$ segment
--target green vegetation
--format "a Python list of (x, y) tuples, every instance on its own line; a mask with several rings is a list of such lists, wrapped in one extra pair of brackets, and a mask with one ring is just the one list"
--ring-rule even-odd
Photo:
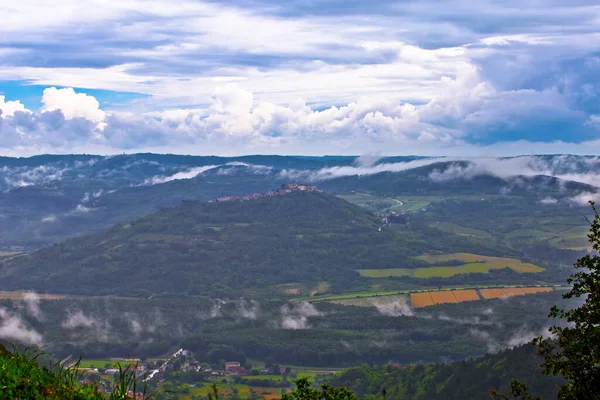
[(587, 255), (579, 259), (575, 266), (576, 272), (566, 281), (573, 288), (562, 296), (566, 299), (584, 299), (583, 304), (570, 309), (566, 309), (556, 306), (552, 307), (549, 317), (561, 320), (559, 325), (552, 326), (549, 330), (555, 338), (537, 337), (534, 342), (538, 345), (538, 354), (544, 357), (543, 368), (546, 374), (564, 377), (568, 382), (560, 387), (559, 399), (597, 399), (600, 392), (600, 327), (598, 323), (600, 314), (600, 293), (598, 289), (600, 282), (600, 257), (597, 252), (600, 252), (600, 218), (592, 201), (592, 207), (595, 214), (588, 236), (589, 242), (596, 253)]
[(473, 254), (459, 253), (452, 254), (430, 255), (421, 256), (416, 258), (426, 261), (432, 265), (446, 264), (458, 264), (454, 266), (435, 266), (411, 269), (405, 268), (373, 269), (375, 270), (363, 269), (358, 271), (362, 276), (370, 278), (376, 278), (399, 277), (406, 276), (418, 278), (445, 277), (449, 277), (459, 274), (482, 273), (487, 273), (494, 269), (510, 268), (516, 272), (525, 273), (530, 273), (541, 272), (545, 269), (530, 263), (524, 263), (516, 259), (485, 256)]
[(46, 358), (46, 354), (34, 348), (27, 348), (21, 351), (15, 347), (11, 352), (0, 344), (0, 399), (16, 399), (97, 400), (124, 400), (129, 398), (128, 393), (141, 393), (145, 395), (144, 391), (139, 389), (133, 373), (120, 368), (120, 372), (109, 394), (105, 394), (100, 391), (98, 384), (88, 384), (82, 385), (78, 382), (85, 376), (77, 369), (81, 366), (78, 363), (68, 368), (63, 367), (58, 363), (50, 363), (46, 366), (40, 364), (42, 358)]
[(543, 376), (539, 366), (541, 359), (535, 355), (535, 348), (529, 345), (483, 357), (451, 364), (436, 364), (412, 366), (392, 366), (374, 367), (365, 365), (348, 369), (341, 373), (324, 381), (333, 385), (346, 387), (358, 396), (371, 400), (380, 399), (384, 389), (389, 400), (463, 399), (478, 400), (490, 399), (490, 389), (508, 390), (511, 380), (517, 377), (546, 399), (556, 398), (558, 390), (557, 386), (564, 381), (560, 378)]
[(483, 230), (465, 227), (452, 222), (441, 222), (430, 225), (436, 228), (445, 232), (454, 233), (460, 235), (477, 237), (482, 238), (491, 238), (492, 236), (491, 234)]
[[(380, 221), (373, 215), (339, 198), (321, 193), (296, 193), (291, 195), (247, 201), (217, 202), (185, 202), (179, 206), (165, 209), (125, 225), (120, 225), (99, 233), (78, 238), (15, 258), (0, 262), (0, 289), (33, 289), (68, 294), (137, 296), (141, 297), (162, 296), (180, 297), (197, 296), (233, 297), (255, 295), (260, 292), (273, 296), (272, 286), (291, 282), (308, 283), (319, 288), (328, 288), (332, 293), (363, 288), (368, 285), (355, 271), (366, 267), (392, 268), (400, 264), (407, 268), (425, 267), (428, 263), (415, 257), (426, 252), (456, 250), (494, 255), (512, 252), (499, 246), (452, 235), (440, 235), (437, 230), (418, 224), (379, 231)], [(429, 241), (435, 235), (436, 241)]]
[(301, 378), (296, 381), (296, 390), (290, 393), (285, 394), (282, 398), (282, 400), (360, 400), (350, 391), (344, 387), (334, 387), (328, 384), (322, 385), (320, 390), (311, 387), (311, 381), (307, 378)]

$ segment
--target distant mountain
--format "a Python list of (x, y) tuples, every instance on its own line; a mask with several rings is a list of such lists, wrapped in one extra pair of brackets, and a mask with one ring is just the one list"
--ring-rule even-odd
[[(77, 238), (24, 255), (4, 260), (0, 270), (0, 290), (24, 289), (71, 294), (85, 294), (135, 296), (145, 297), (160, 294), (170, 296), (221, 296), (244, 295), (258, 290), (273, 294), (273, 285), (310, 282), (328, 282), (334, 287), (352, 288), (364, 283), (355, 270), (361, 268), (392, 268), (400, 265), (406, 268), (424, 266), (425, 262), (412, 258), (430, 251), (461, 251), (498, 254), (503, 249), (495, 249), (491, 243), (486, 247), (467, 239), (416, 225), (380, 231), (381, 221), (373, 215), (339, 198), (323, 193), (295, 192), (284, 196), (264, 197), (249, 201), (209, 202), (187, 201), (178, 206), (166, 208), (125, 225), (119, 225), (101, 232)], [(436, 241), (430, 240), (436, 234)]]
[(249, 156), (233, 157), (133, 154), (112, 156), (78, 155), (44, 155), (27, 158), (0, 157), (0, 250), (29, 250), (56, 243), (75, 236), (94, 232), (141, 216), (166, 206), (178, 205), (182, 200), (208, 200), (223, 196), (239, 196), (248, 193), (265, 191), (282, 184), (297, 181), (313, 183), (332, 194), (367, 193), (378, 196), (435, 196), (442, 198), (461, 196), (520, 196), (533, 203), (548, 197), (553, 199), (569, 198), (585, 193), (595, 193), (598, 189), (591, 185), (596, 175), (600, 176), (600, 163), (597, 158), (570, 156), (543, 156), (523, 158), (487, 159), (483, 161), (414, 157), (362, 157), (338, 156), (313, 157), (299, 156)]

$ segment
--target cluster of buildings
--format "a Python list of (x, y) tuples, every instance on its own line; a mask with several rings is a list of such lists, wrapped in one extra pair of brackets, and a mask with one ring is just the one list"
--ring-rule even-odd
[(242, 366), (240, 362), (235, 361), (225, 362), (225, 370), (214, 370), (209, 368), (197, 370), (200, 372), (204, 372), (206, 375), (213, 376), (242, 376), (249, 375), (251, 371), (249, 371)]
[(275, 197), (285, 195), (296, 192), (324, 192), (316, 187), (304, 184), (293, 183), (282, 185), (279, 189), (262, 193), (256, 193), (250, 194), (243, 196), (232, 196), (220, 197), (215, 200), (211, 201), (212, 202), (244, 201), (254, 200), (265, 197)]

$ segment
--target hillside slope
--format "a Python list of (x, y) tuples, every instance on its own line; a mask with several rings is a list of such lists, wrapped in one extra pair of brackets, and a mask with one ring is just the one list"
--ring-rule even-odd
[(159, 294), (174, 296), (202, 295), (207, 296), (225, 296), (249, 294), (250, 290), (268, 290), (275, 284), (326, 281), (337, 287), (350, 287), (360, 278), (355, 269), (366, 268), (422, 267), (425, 263), (412, 257), (435, 250), (476, 252), (483, 254), (498, 251), (461, 237), (450, 235), (441, 235), (439, 231), (417, 226), (379, 231), (380, 222), (375, 216), (339, 198), (323, 193), (293, 193), (283, 196), (265, 197), (250, 201), (214, 202), (187, 201), (178, 206), (167, 208), (124, 225), (118, 225), (102, 232), (74, 239), (21, 256), (6, 260), (0, 265), (0, 290), (29, 289), (67, 294), (100, 295), (149, 296)]
[(349, 369), (329, 380), (334, 386), (346, 386), (359, 396), (367, 399), (380, 397), (382, 389), (386, 390), (387, 398), (393, 400), (407, 400), (464, 399), (479, 400), (490, 399), (490, 390), (498, 390), (503, 393), (507, 393), (511, 380), (518, 379), (527, 384), (534, 395), (547, 399), (556, 398), (558, 392), (557, 385), (562, 384), (562, 378), (543, 376), (540, 369), (541, 359), (536, 355), (534, 346), (528, 345), (494, 354), (487, 355), (481, 358), (449, 364), (434, 364), (405, 368), (361, 366)]

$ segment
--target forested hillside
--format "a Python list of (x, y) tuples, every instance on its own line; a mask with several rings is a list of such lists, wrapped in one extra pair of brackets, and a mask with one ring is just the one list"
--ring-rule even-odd
[(193, 295), (238, 296), (258, 290), (270, 290), (272, 285), (308, 282), (329, 282), (333, 288), (350, 288), (364, 284), (356, 270), (363, 268), (415, 268), (428, 265), (413, 257), (432, 252), (462, 251), (494, 255), (506, 255), (510, 250), (495, 247), (489, 243), (440, 232), (425, 226), (406, 224), (397, 229), (378, 229), (383, 225), (377, 217), (339, 198), (322, 193), (293, 193), (285, 196), (265, 197), (250, 201), (212, 202), (189, 201), (99, 233), (77, 238), (25, 255), (5, 259), (0, 266), (1, 290), (23, 289), (70, 294), (140, 296), (145, 297), (154, 295), (185, 296)]
[(556, 398), (558, 391), (557, 386), (563, 382), (562, 378), (542, 376), (540, 366), (542, 359), (536, 355), (534, 346), (527, 345), (476, 359), (449, 364), (435, 364), (406, 367), (395, 366), (373, 367), (367, 365), (351, 368), (326, 381), (336, 386), (344, 386), (353, 391), (360, 397), (367, 399), (379, 399), (385, 389), (387, 398), (393, 400), (433, 400), (437, 399), (454, 400), (482, 400), (490, 398), (490, 391), (494, 389), (507, 392), (511, 381), (516, 378), (527, 384), (534, 395), (547, 399)]

